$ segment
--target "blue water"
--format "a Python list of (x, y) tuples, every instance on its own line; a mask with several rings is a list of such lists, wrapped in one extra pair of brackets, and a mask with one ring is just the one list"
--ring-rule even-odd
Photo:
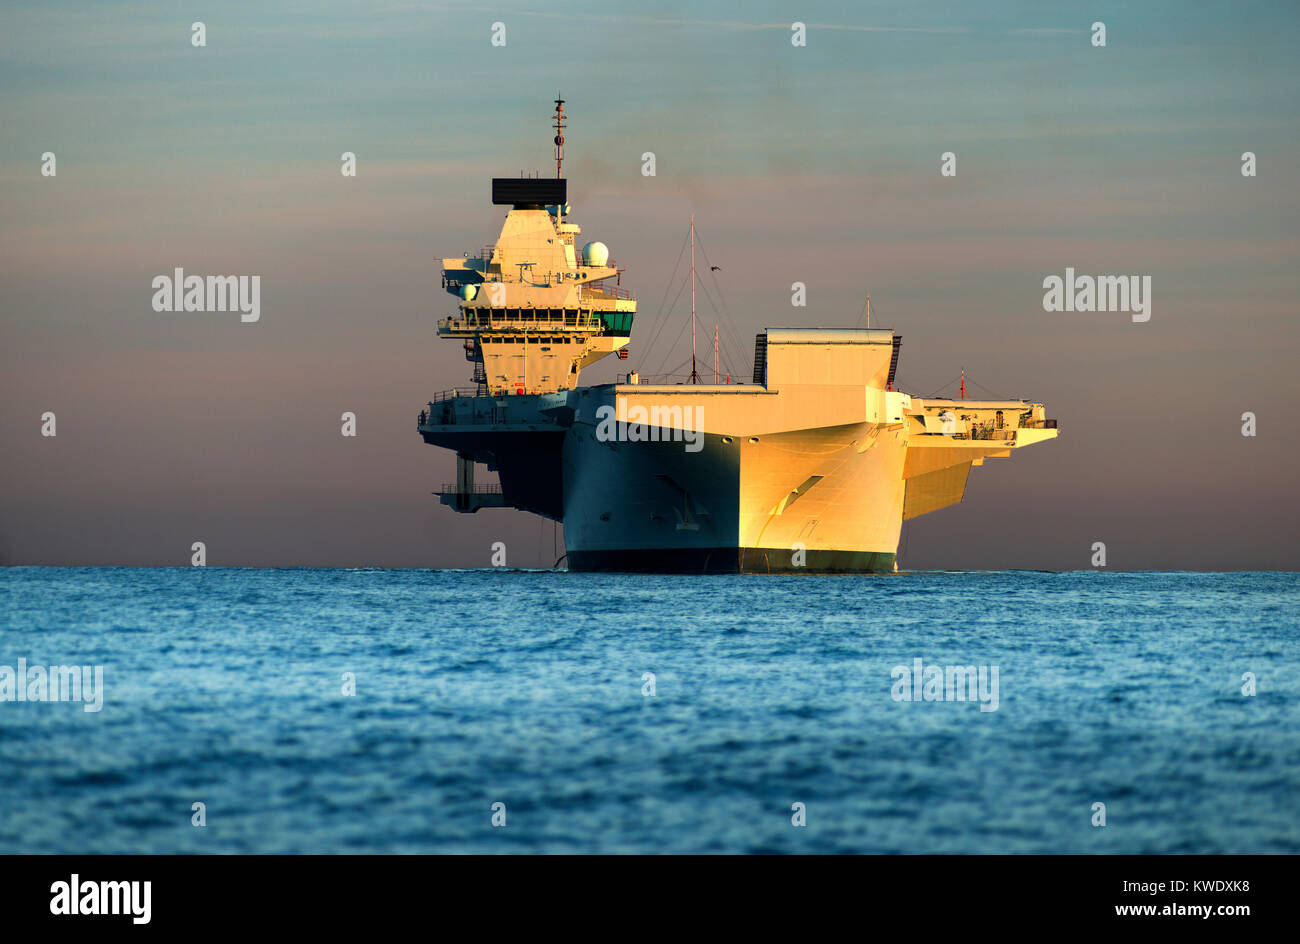
[[(1300, 577), (1294, 574), (942, 573), (885, 577), (648, 577), (505, 571), (16, 568), (0, 571), (0, 665), (102, 664), (104, 707), (93, 714), (72, 703), (0, 702), (0, 852), (1180, 852), (1300, 852)], [(999, 666), (998, 710), (967, 701), (895, 701), (891, 668), (924, 664)], [(1258, 694), (1242, 696), (1242, 673), (1255, 673)], [(206, 804), (206, 827), (190, 824), (195, 801)], [(791, 825), (793, 803), (805, 804), (806, 827)], [(493, 803), (505, 803), (505, 827), (491, 825)], [(343, 695), (343, 672), (356, 673), (356, 695)], [(1106, 827), (1091, 825), (1096, 802), (1106, 804)], [(643, 695), (645, 672), (655, 673), (655, 696)]]

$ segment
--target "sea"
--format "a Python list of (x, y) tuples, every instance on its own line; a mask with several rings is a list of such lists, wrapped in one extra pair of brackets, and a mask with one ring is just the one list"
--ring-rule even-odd
[[(504, 570), (6, 567), (0, 571), (0, 853), (1300, 853), (1300, 575), (1289, 573), (932, 572), (877, 576), (643, 576)], [(31, 685), (33, 667), (82, 666), (87, 688), (52, 701)]]

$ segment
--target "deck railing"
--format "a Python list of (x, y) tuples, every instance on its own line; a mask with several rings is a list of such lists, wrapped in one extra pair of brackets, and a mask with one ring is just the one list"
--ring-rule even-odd
[(468, 397), (487, 396), (487, 393), (480, 393), (480, 388), (476, 386), (472, 387), (455, 387), (435, 393), (428, 401), (430, 403), (436, 403), (463, 397)]
[[(692, 386), (689, 382), (689, 371), (684, 373), (666, 374), (647, 374), (638, 372), (638, 385), (656, 386), (677, 385)], [(714, 386), (712, 367), (707, 370), (699, 369), (700, 385)], [(716, 385), (721, 386), (729, 385), (736, 386), (744, 385), (742, 381), (737, 381), (734, 377), (729, 380), (725, 373), (720, 372)], [(630, 384), (629, 374), (616, 374), (616, 384)]]
[(592, 283), (581, 287), (581, 297), (586, 298), (590, 297), (601, 299), (632, 300), (634, 297), (630, 290), (619, 287)]
[(465, 494), (487, 495), (490, 494), (503, 494), (501, 485), (478, 485), (467, 488), (460, 488), (454, 483), (444, 483), (436, 494), (450, 495)]
[[(576, 314), (559, 309), (554, 309), (563, 312), (562, 317), (551, 317), (548, 312), (553, 309), (522, 309), (533, 316), (528, 318), (517, 314), (506, 315), (507, 311), (520, 313), (521, 309), (490, 308), (484, 309), (485, 317), (476, 316), (459, 318), (448, 317), (439, 321), (438, 326), (440, 330), (454, 329), (512, 327), (525, 326), (547, 331), (575, 328), (589, 330), (599, 330), (605, 327), (599, 313), (584, 312)], [(544, 313), (540, 318), (537, 313)]]

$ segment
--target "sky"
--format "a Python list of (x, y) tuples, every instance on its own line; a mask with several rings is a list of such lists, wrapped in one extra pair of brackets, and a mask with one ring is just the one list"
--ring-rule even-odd
[[(549, 117), (557, 91), (569, 102), (565, 164), (574, 221), (611, 248), (641, 304), (628, 362), (608, 360), (583, 371), (583, 383), (607, 382), (630, 367), (657, 373), (689, 357), (686, 303), (669, 292), (691, 213), (711, 265), (698, 310), (707, 335), (720, 323), (725, 361), (742, 375), (763, 326), (854, 326), (870, 293), (873, 323), (904, 335), (898, 386), (920, 396), (949, 391), (964, 367), (974, 394), (1042, 399), (1061, 438), (972, 470), (964, 503), (905, 524), (900, 567), (1088, 569), (1100, 541), (1110, 569), (1300, 570), (1295, 410), (1300, 329), (1299, 9), (1290, 3), (1014, 3), (490, 4), (6, 2), (0, 17), (0, 564), (189, 565), (193, 541), (204, 542), (209, 566), (488, 566), (494, 541), (505, 542), (510, 566), (551, 566), (563, 539), (551, 522), (508, 509), (458, 516), (429, 493), (453, 478), (454, 456), (420, 441), (414, 418), (431, 394), (469, 380), (459, 343), (437, 341), (434, 323), (456, 304), (440, 287), (440, 259), (493, 242), (505, 212), (489, 203), (489, 178), (553, 170)], [(152, 279), (179, 266), (191, 273), (260, 275), (261, 320), (244, 325), (237, 314), (154, 312)], [(1044, 312), (1042, 279), (1065, 272), (1152, 277), (1151, 320), (1137, 324), (1124, 312)], [(357, 437), (339, 436), (342, 412), (357, 414)], [(807, 285), (807, 308), (790, 306), (793, 281)], [(342, 152), (357, 154), (357, 176), (340, 174)], [(940, 176), (942, 153), (956, 154), (956, 177)], [(207, 46), (191, 45), (192, 22), (205, 23)], [(1245, 151), (1256, 154), (1257, 177), (1240, 173)], [(793, 22), (806, 23), (807, 45), (791, 44)], [(56, 414), (57, 436), (40, 435), (45, 412)], [(656, 176), (642, 176), (644, 152), (656, 154)], [(1244, 412), (1256, 414), (1256, 436), (1242, 436)], [(1093, 22), (1105, 23), (1106, 46), (1093, 46)], [(44, 153), (55, 153), (56, 176), (41, 175)], [(505, 24), (505, 46), (492, 46), (493, 23)]]

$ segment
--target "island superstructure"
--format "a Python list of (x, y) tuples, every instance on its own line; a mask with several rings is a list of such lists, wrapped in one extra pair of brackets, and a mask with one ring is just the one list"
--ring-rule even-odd
[[(443, 285), (459, 299), (458, 313), (438, 322), (438, 335), (461, 341), (472, 368), (471, 385), (438, 393), (420, 414), (418, 429), (425, 442), (456, 452), (456, 481), (439, 492), (441, 502), (458, 512), (508, 506), (562, 522), (568, 569), (576, 571), (735, 572), (885, 572), (894, 570), (902, 521), (962, 501), (970, 468), (1058, 435), (1039, 401), (916, 398), (893, 388), (902, 338), (889, 329), (769, 327), (757, 334), (752, 383), (648, 384), (630, 372), (625, 383), (578, 387), (582, 368), (627, 346), (637, 308), (603, 242), (579, 243), (580, 227), (569, 219), (567, 182), (562, 176), (565, 103), (555, 101), (557, 178), (499, 178), (492, 180), (492, 203), (510, 207), (496, 243), (478, 255), (443, 259)], [(499, 485), (478, 484), (478, 467), (497, 473)]]

